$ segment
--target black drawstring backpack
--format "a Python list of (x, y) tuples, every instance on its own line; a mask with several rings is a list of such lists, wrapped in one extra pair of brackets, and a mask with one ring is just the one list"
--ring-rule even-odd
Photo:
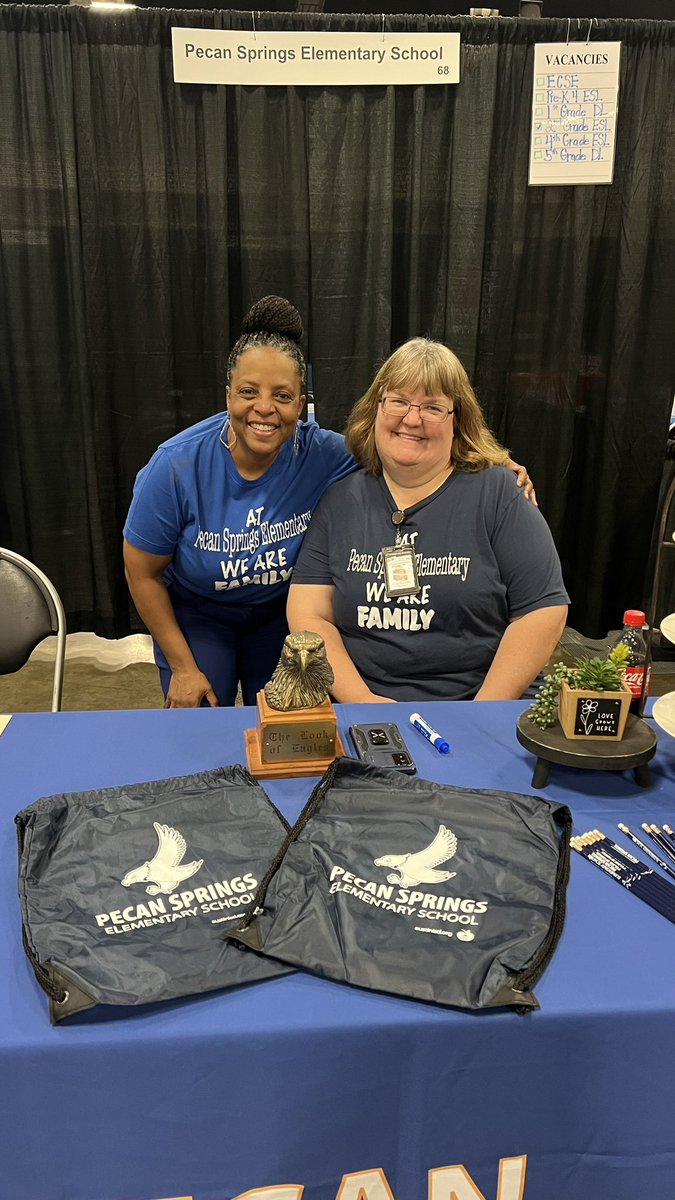
[(524, 1011), (539, 1006), (531, 990), (550, 959), (563, 927), (572, 817), (566, 807), (533, 796), (440, 785), (341, 758), (329, 767), (259, 888), (241, 925), (225, 931), (225, 936), (272, 957), (333, 980), (464, 1009), (508, 1006)]
[(290, 828), (243, 766), (229, 766), (197, 774), (115, 788), (44, 797), (16, 816), (19, 841), (19, 883), (24, 945), (38, 981), (49, 995), (52, 1022), (96, 1005), (137, 1005), (200, 993), (287, 973), (289, 968), (238, 948), (222, 939), (222, 930), (242, 917)]

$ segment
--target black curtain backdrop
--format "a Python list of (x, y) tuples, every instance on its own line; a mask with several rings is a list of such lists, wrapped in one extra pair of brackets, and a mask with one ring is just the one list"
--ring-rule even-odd
[[(128, 601), (121, 563), (121, 531), (136, 471), (165, 437), (223, 407), (224, 359), (248, 305), (262, 294), (276, 291), (292, 299), (304, 315), (320, 423), (338, 429), (380, 361), (404, 338), (421, 333), (442, 338), (463, 358), (496, 433), (529, 468), (557, 542), (573, 604), (570, 622), (590, 637), (620, 626), (623, 608), (647, 602), (647, 567), (675, 378), (675, 22), (599, 21), (592, 39), (622, 41), (616, 175), (612, 186), (529, 188), (527, 174), (534, 42), (566, 40), (567, 21), (390, 16), (386, 30), (461, 32), (461, 83), (455, 87), (241, 88), (173, 84), (170, 29), (173, 25), (251, 29), (251, 13), (162, 9), (109, 13), (71, 7), (2, 5), (0, 12), (0, 542), (30, 557), (55, 580), (72, 628), (118, 637), (138, 627)], [(380, 30), (381, 17), (260, 13), (256, 29)]]

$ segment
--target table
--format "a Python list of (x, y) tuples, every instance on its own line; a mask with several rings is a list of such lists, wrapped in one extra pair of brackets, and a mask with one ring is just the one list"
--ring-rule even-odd
[[(2, 924), (0, 928), (0, 1069), (4, 1152), (0, 1159), (0, 1194), (10, 1200), (143, 1200), (179, 1196), (216, 1200), (245, 1196), (281, 1200), (307, 1200), (426, 1200), (480, 1200), (669, 1200), (675, 1195), (675, 927), (574, 855), (565, 930), (552, 962), (535, 989), (542, 1009), (525, 1017), (512, 1012), (464, 1013), (362, 991), (298, 974), (232, 991), (103, 1018), (98, 1011), (50, 1028), (46, 1003), (21, 949), (13, 815), (42, 795), (189, 773), (243, 760), (244, 730), (254, 719), (253, 709), (15, 715), (0, 739)], [(417, 761), (420, 776), (442, 782), (531, 793), (533, 758), (516, 740), (515, 728), (523, 703), (426, 703), (422, 715), (452, 743), (452, 755), (442, 756), (407, 724), (413, 706), (338, 705), (338, 727), (344, 738), (354, 721), (397, 720)], [(643, 820), (675, 822), (675, 743), (660, 732), (650, 789), (639, 788), (632, 775), (558, 767), (541, 795), (570, 805), (578, 833), (597, 826), (614, 835), (619, 819), (637, 830)], [(266, 781), (264, 789), (290, 820), (297, 816), (315, 780)], [(460, 1164), (455, 1172), (428, 1171)]]

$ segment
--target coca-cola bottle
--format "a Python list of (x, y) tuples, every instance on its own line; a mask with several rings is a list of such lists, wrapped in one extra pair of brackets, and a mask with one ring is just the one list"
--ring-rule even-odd
[(632, 696), (630, 712), (638, 716), (644, 686), (644, 693), (647, 694), (649, 686), (649, 672), (645, 681), (646, 640), (643, 631), (643, 627), (646, 622), (646, 614), (639, 610), (628, 610), (623, 614), (624, 628), (616, 644), (624, 643), (630, 649), (630, 659), (623, 673), (624, 681), (631, 690)]

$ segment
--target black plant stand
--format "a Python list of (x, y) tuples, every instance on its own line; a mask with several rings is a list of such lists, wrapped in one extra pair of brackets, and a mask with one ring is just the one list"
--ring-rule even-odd
[(518, 742), (535, 755), (537, 759), (531, 783), (533, 788), (544, 788), (548, 782), (552, 763), (584, 769), (603, 770), (621, 770), (632, 769), (636, 783), (641, 787), (649, 787), (651, 783), (651, 773), (648, 764), (655, 753), (658, 739), (654, 730), (644, 719), (629, 715), (623, 737), (619, 741), (587, 740), (576, 740), (566, 738), (559, 723), (548, 729), (543, 730), (529, 720), (526, 712), (519, 717), (516, 730)]

